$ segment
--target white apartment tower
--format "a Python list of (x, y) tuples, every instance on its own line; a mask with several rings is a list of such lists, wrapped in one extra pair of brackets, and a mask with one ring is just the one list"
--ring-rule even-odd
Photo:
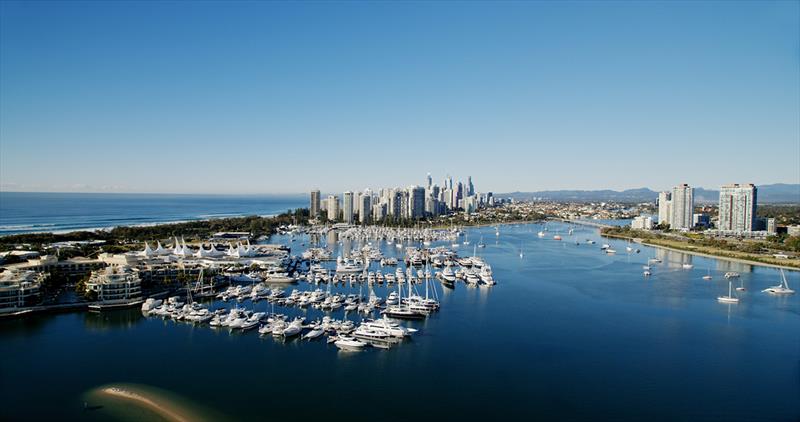
[(667, 191), (659, 192), (658, 203), (658, 224), (671, 224), (671, 213), (672, 207), (671, 198), (671, 192)]
[(686, 184), (682, 184), (673, 188), (671, 198), (671, 213), (670, 228), (674, 230), (689, 229), (692, 227), (693, 211), (693, 189)]
[(354, 211), (353, 207), (354, 203), (353, 198), (353, 193), (349, 191), (343, 192), (343, 222), (348, 224), (352, 224), (353, 222)]
[(750, 232), (754, 230), (757, 206), (757, 189), (755, 185), (751, 184), (731, 184), (720, 187), (719, 210), (719, 230), (737, 233)]

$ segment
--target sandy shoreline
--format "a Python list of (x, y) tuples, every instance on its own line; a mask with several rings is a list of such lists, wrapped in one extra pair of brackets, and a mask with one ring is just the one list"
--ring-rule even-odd
[(99, 390), (99, 392), (105, 395), (124, 399), (137, 405), (142, 406), (156, 413), (165, 419), (176, 422), (189, 422), (194, 421), (197, 419), (184, 414), (178, 409), (165, 402), (159, 402), (157, 398), (147, 396), (142, 393), (129, 390), (118, 387), (106, 387)]

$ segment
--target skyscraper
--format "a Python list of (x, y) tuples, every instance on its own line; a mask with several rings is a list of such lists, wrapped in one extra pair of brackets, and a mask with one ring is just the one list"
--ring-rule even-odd
[(467, 196), (473, 196), (475, 193), (475, 191), (471, 176), (468, 177)]
[(349, 224), (353, 224), (353, 193), (349, 191), (343, 192), (343, 222)]
[(408, 188), (409, 198), (409, 218), (421, 218), (425, 216), (425, 188), (418, 186), (411, 186)]
[(658, 203), (658, 224), (671, 224), (671, 192), (667, 191), (659, 192)]
[(372, 193), (368, 188), (361, 196), (359, 205), (359, 221), (363, 224), (367, 224), (370, 220)]
[(310, 196), (310, 215), (313, 219), (318, 216), (320, 212), (320, 190), (312, 190)]
[(333, 195), (329, 195), (327, 202), (327, 208), (328, 218), (330, 221), (334, 221), (338, 220), (339, 210), (339, 202), (338, 197)]
[(749, 232), (755, 230), (755, 226), (757, 205), (757, 189), (755, 185), (751, 184), (731, 184), (722, 186), (720, 190), (719, 209), (719, 221), (718, 230), (738, 233)]
[(432, 186), (432, 178), (430, 173), (428, 173), (427, 176), (427, 186), (426, 186), (429, 190)]
[(672, 191), (671, 202), (672, 203), (670, 229), (689, 229), (692, 227), (693, 207), (693, 189), (686, 184), (682, 184), (682, 185), (674, 187)]

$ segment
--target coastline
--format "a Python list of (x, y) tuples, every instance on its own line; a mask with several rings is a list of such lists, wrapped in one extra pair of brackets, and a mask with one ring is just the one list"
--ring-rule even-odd
[(105, 387), (100, 390), (101, 394), (127, 400), (150, 410), (167, 420), (177, 422), (189, 422), (194, 420), (187, 415), (183, 415), (179, 409), (174, 408), (167, 403), (158, 403), (155, 399), (147, 397), (139, 393), (117, 387)]
[(659, 248), (676, 252), (684, 253), (692, 255), (729, 261), (743, 264), (773, 268), (783, 269), (791, 271), (800, 271), (800, 262), (796, 266), (776, 264), (751, 260), (743, 258), (720, 255), (688, 249), (685, 249), (662, 245), (658, 244), (650, 243), (640, 238), (631, 237), (619, 235), (601, 234), (601, 236), (611, 238), (629, 240), (639, 244), (655, 248)]
[(228, 421), (228, 417), (199, 403), (196, 403), (173, 392), (152, 386), (147, 385), (124, 383), (115, 383), (96, 387), (86, 392), (83, 397), (86, 410), (93, 411), (101, 410), (106, 418), (110, 417), (116, 420), (161, 420), (177, 422)]
[(206, 222), (215, 220), (256, 216), (263, 218), (273, 218), (280, 214), (229, 214), (231, 215), (209, 217), (205, 218), (199, 217), (195, 219), (188, 219), (172, 220), (131, 224), (119, 224), (110, 226), (78, 228), (58, 230), (41, 230), (23, 231), (11, 233), (0, 233), (0, 237), (31, 234), (66, 234), (80, 232), (94, 232), (103, 231), (108, 232), (116, 228), (123, 227), (141, 228), (142, 227), (153, 227), (165, 225), (189, 223), (194, 222)]

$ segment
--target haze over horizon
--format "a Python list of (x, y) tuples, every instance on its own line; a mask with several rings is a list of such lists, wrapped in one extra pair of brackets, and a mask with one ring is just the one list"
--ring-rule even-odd
[(424, 183), (428, 171), (439, 184), (448, 173), (461, 181), (472, 175), (477, 190), (500, 192), (576, 189), (665, 189), (680, 183), (714, 190), (725, 183), (800, 183), (800, 2), (776, 2), (380, 3), (293, 3), (17, 2), (0, 2), (0, 191), (293, 194), (315, 189), (332, 192)]

